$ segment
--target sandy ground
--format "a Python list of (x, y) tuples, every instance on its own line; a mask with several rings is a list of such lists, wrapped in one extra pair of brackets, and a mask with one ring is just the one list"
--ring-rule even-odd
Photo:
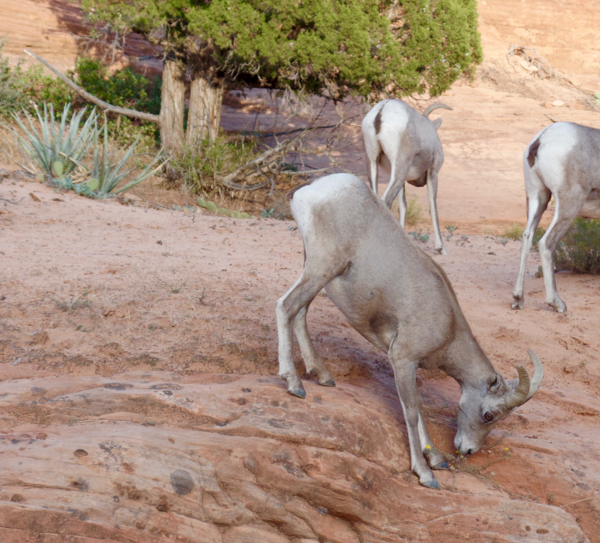
[[(0, 184), (1, 220), (0, 319), (0, 374), (3, 379), (36, 379), (59, 375), (109, 377), (131, 371), (169, 371), (184, 378), (205, 373), (274, 376), (277, 371), (274, 302), (297, 278), (302, 268), (302, 244), (293, 222), (269, 220), (239, 220), (86, 200), (71, 194), (61, 194), (39, 184), (6, 179)], [(472, 457), (473, 466), (486, 464), (487, 448), (501, 442), (512, 454), (486, 470), (487, 485), (497, 484), (514, 499), (527, 499), (562, 506), (575, 517), (593, 542), (600, 532), (597, 457), (600, 435), (597, 430), (600, 362), (597, 324), (600, 317), (600, 282), (594, 277), (559, 274), (558, 287), (570, 310), (566, 316), (554, 313), (544, 304), (543, 281), (532, 276), (539, 262), (535, 253), (530, 259), (526, 281), (526, 309), (517, 313), (510, 309), (512, 287), (517, 268), (519, 243), (494, 236), (460, 234), (460, 229), (447, 243), (449, 256), (434, 256), (450, 276), (468, 321), (492, 362), (508, 379), (517, 376), (513, 366), (527, 361), (526, 348), (534, 349), (544, 361), (546, 374), (542, 390), (528, 404), (493, 431), (483, 451)], [(385, 357), (351, 329), (326, 297), (319, 296), (310, 308), (309, 323), (317, 347), (336, 380), (361, 387), (381, 386), (393, 392), (393, 378)], [(442, 449), (452, 454), (452, 420), (459, 391), (453, 381), (438, 375), (422, 375), (422, 389)], [(29, 414), (4, 409), (0, 422), (2, 432), (31, 431)], [(421, 244), (431, 255), (433, 247)]]

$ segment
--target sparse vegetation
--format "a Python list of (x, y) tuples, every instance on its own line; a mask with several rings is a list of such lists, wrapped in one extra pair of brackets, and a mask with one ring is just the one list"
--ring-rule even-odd
[(215, 139), (211, 145), (202, 145), (197, 148), (187, 148), (182, 156), (172, 160), (167, 171), (167, 179), (170, 184), (183, 187), (192, 194), (207, 195), (222, 192), (224, 188), (223, 179), (226, 175), (232, 173), (241, 165), (248, 163), (256, 154), (256, 143), (254, 139), (244, 138), (234, 141), (222, 136)]
[(517, 223), (513, 223), (512, 225), (507, 227), (502, 231), (501, 236), (502, 238), (511, 239), (517, 241), (521, 241), (524, 230), (524, 227)]
[(448, 232), (448, 234), (445, 234), (445, 237), (448, 242), (453, 236), (455, 231), (456, 231), (457, 227), (453, 225), (448, 225), (447, 224), (446, 229)]
[[(480, 465), (476, 465), (469, 462), (468, 458), (459, 454), (457, 450), (455, 454), (447, 453), (441, 451), (449, 465), (451, 470), (470, 474), (483, 479), (492, 479), (495, 474), (494, 472), (487, 474), (486, 470), (494, 464), (512, 457), (513, 455), (509, 447), (505, 447), (500, 455)], [(488, 447), (489, 450), (491, 450), (502, 442), (503, 437)]]
[(219, 208), (214, 202), (206, 200), (200, 196), (196, 202), (199, 207), (202, 207), (211, 211), (214, 211), (227, 216), (231, 216), (233, 218), (240, 218), (244, 219), (249, 218), (251, 216), (244, 212), (240, 212), (236, 210), (231, 210), (224, 208)]
[(407, 202), (407, 209), (405, 219), (406, 224), (411, 227), (414, 227), (421, 220), (423, 212), (423, 208), (420, 204), (416, 195), (408, 195)]
[(65, 312), (73, 313), (80, 309), (86, 308), (90, 308), (92, 304), (91, 300), (88, 299), (89, 293), (88, 291), (84, 291), (79, 297), (73, 296), (67, 301), (63, 301), (52, 299), (58, 309)]
[(538, 227), (533, 237), (532, 242), (532, 250), (537, 251), (539, 250), (539, 242), (544, 235), (546, 231), (544, 228)]
[(419, 229), (419, 231), (414, 231), (409, 233), (411, 234), (416, 241), (421, 241), (419, 242), (425, 243), (429, 241), (429, 228), (425, 234), (423, 231), (423, 229)]
[(578, 217), (559, 243), (554, 255), (555, 266), (558, 271), (568, 270), (575, 273), (596, 274), (600, 274), (600, 221), (596, 220), (588, 220)]
[(1, 55), (4, 42), (0, 40), (0, 120), (11, 120), (11, 114), (25, 108), (31, 113), (35, 113), (34, 104), (44, 102), (52, 103), (55, 109), (62, 110), (66, 104), (72, 100), (72, 91), (61, 81), (52, 77), (45, 75), (41, 66), (31, 66), (25, 70), (20, 63), (12, 68), (7, 59)]

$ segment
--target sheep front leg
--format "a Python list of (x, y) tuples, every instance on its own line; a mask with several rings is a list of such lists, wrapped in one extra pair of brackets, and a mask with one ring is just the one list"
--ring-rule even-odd
[[(423, 486), (430, 488), (439, 489), (440, 485), (437, 481), (425, 458), (426, 453), (430, 458), (430, 460), (438, 470), (446, 467), (440, 453), (434, 450), (431, 440), (427, 431), (422, 413), (421, 397), (417, 388), (416, 379), (417, 362), (402, 358), (398, 348), (392, 347), (391, 351), (392, 357), (392, 366), (394, 370), (396, 384), (404, 415), (409, 441), (411, 464), (411, 469), (419, 478), (419, 483)], [(428, 445), (432, 449), (427, 449)]]
[(444, 457), (435, 446), (431, 438), (427, 428), (423, 412), (422, 401), (418, 392), (417, 393), (419, 404), (418, 428), (421, 446), (421, 450), (431, 468), (435, 470), (450, 469)]
[(430, 216), (433, 225), (435, 237), (435, 248), (437, 252), (444, 255), (448, 254), (443, 244), (439, 226), (437, 207), (436, 200), (437, 194), (438, 180), (437, 171), (430, 169), (427, 173), (427, 185), (429, 205)]

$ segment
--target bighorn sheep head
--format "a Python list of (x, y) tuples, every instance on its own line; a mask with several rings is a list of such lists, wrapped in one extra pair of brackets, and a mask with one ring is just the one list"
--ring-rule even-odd
[(529, 355), (534, 365), (534, 373), (531, 379), (526, 369), (520, 365), (516, 367), (520, 378), (506, 382), (501, 375), (495, 374), (476, 387), (470, 387), (463, 385), (462, 395), (459, 405), (457, 433), (454, 442), (456, 448), (459, 453), (465, 455), (473, 453), (479, 449), (494, 426), (509, 415), (512, 410), (528, 401), (537, 391), (543, 379), (543, 366), (541, 361), (534, 351), (528, 350)]

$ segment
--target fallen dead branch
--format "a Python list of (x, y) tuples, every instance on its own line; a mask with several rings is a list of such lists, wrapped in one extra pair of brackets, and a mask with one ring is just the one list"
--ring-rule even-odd
[[(280, 142), (274, 147), (268, 149), (256, 158), (249, 162), (241, 166), (223, 179), (223, 184), (227, 187), (236, 190), (255, 190), (264, 187), (273, 182), (273, 177), (281, 173), (284, 165), (284, 158), (286, 153), (297, 149), (300, 143), (300, 135), (298, 137)], [(252, 183), (250, 182), (258, 177), (266, 177), (268, 174), (272, 178), (260, 183)], [(244, 177), (244, 184), (235, 183), (234, 179)]]
[(104, 101), (89, 93), (75, 83), (56, 68), (40, 56), (25, 48), (24, 52), (36, 59), (50, 70), (66, 84), (76, 92), (90, 102), (98, 106), (107, 112), (115, 113), (156, 123), (160, 123), (161, 119), (160, 115), (157, 115), (112, 105)]

